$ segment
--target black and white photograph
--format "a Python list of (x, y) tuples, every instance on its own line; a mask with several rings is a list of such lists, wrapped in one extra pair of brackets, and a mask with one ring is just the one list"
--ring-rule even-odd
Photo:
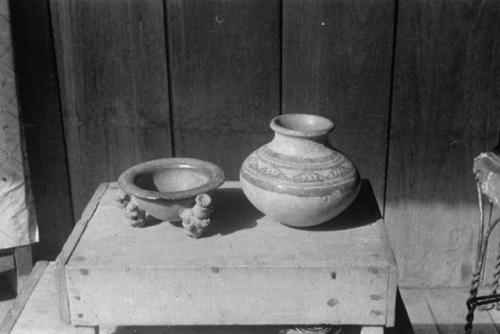
[(500, 334), (500, 4), (500, 0), (0, 0), (0, 334)]

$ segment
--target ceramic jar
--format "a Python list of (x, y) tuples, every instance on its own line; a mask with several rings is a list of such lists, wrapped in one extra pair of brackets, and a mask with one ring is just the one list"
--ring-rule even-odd
[(249, 155), (243, 163), (240, 172), (240, 182), (245, 195), (254, 206), (263, 213), (284, 224), (297, 227), (313, 226), (328, 221), (348, 207), (358, 194), (360, 187), (360, 177), (354, 164), (341, 153), (335, 150), (329, 145), (327, 135), (334, 129), (334, 124), (328, 119), (320, 116), (309, 114), (286, 114), (273, 118), (270, 123), (270, 127), (275, 133), (274, 139)]

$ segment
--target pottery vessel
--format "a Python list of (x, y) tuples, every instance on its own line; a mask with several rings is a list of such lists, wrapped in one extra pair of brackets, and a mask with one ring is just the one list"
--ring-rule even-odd
[(243, 163), (240, 172), (240, 180), (244, 193), (253, 205), (263, 213), (284, 224), (297, 227), (313, 226), (328, 221), (348, 207), (358, 194), (360, 187), (360, 178), (357, 170), (353, 163), (341, 153), (333, 149), (328, 142), (327, 134), (334, 129), (334, 124), (328, 119), (320, 116), (308, 114), (286, 114), (271, 119), (270, 126), (275, 133), (274, 139), (249, 155)]
[(139, 209), (139, 215), (151, 216), (161, 221), (181, 222), (179, 214), (181, 210), (193, 208), (196, 196), (212, 191), (221, 185), (225, 178), (223, 171), (213, 163), (196, 159), (186, 158), (165, 158), (142, 163), (127, 170), (120, 176), (118, 182), (120, 187), (129, 199), (123, 198), (122, 201), (127, 201), (129, 211)]

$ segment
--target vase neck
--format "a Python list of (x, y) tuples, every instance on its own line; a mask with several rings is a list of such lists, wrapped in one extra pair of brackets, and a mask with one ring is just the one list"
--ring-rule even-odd
[(315, 137), (311, 137), (307, 138), (294, 136), (289, 136), (278, 133), (275, 133), (273, 140), (268, 144), (269, 148), (282, 154), (291, 156), (304, 157), (320, 157), (331, 153), (328, 142), (327, 134)]

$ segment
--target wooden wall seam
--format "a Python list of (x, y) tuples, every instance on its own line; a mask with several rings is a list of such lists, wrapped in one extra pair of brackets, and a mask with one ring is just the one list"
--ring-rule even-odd
[(320, 114), (331, 119), (337, 125), (330, 137), (331, 144), (345, 153), (357, 166), (362, 177), (371, 181), (380, 207), (383, 207), (385, 172), (386, 141), (390, 102), (389, 95), (391, 75), (394, 21), (394, 0), (373, 1), (369, 0), (320, 0), (316, 1), (298, 0), (283, 0), (283, 113), (307, 113)]
[[(400, 284), (407, 286), (458, 286), (470, 284), (472, 263), (477, 235), (477, 208), (474, 179), (471, 171), (473, 158), (494, 146), (500, 121), (500, 3), (496, 1), (449, 1), (399, 0), (397, 48), (395, 66), (388, 174), (387, 180), (386, 223), (397, 256), (400, 272)], [(493, 254), (498, 243), (496, 238), (490, 244), (492, 248), (489, 254)], [(489, 259), (489, 269), (493, 267), (494, 255)], [(487, 271), (487, 281), (493, 276)]]
[(391, 73), (389, 93), (389, 97), (388, 116), (387, 125), (386, 148), (385, 160), (384, 179), (383, 197), (382, 204), (382, 215), (385, 217), (387, 195), (388, 171), (389, 167), (390, 145), (392, 113), (393, 109), (393, 96), (394, 84), (395, 62), (396, 53), (397, 45), (398, 21), (398, 10), (399, 0), (394, 0), (394, 9), (393, 38), (392, 48), (391, 63)]
[(93, 1), (89, 0), (73, 1), (51, 0), (53, 14), (56, 18), (54, 28), (62, 97), (66, 102), (63, 106), (69, 164), (75, 214), (79, 215), (99, 182), (115, 180), (127, 168), (142, 161), (171, 156), (171, 151), (166, 48), (162, 0)]
[(171, 59), (169, 55), (170, 53), (169, 31), (168, 18), (168, 11), (167, 0), (162, 1), (163, 10), (164, 30), (165, 38), (166, 60), (167, 77), (168, 85), (168, 94), (169, 106), (170, 114), (169, 112), (170, 138), (170, 148), (172, 157), (177, 157), (175, 149), (175, 143), (174, 120), (173, 104), (172, 83), (171, 75), (172, 69)]
[(222, 1), (218, 0), (197, 1), (189, 0), (167, 0), (169, 47), (169, 56), (171, 64), (172, 100), (173, 123), (176, 155), (197, 158), (211, 161), (221, 166), (225, 172), (227, 180), (237, 180), (239, 176), (239, 167), (248, 154), (271, 139), (272, 131), (267, 127), (270, 119), (279, 114), (279, 65), (279, 33), (279, 0)]

